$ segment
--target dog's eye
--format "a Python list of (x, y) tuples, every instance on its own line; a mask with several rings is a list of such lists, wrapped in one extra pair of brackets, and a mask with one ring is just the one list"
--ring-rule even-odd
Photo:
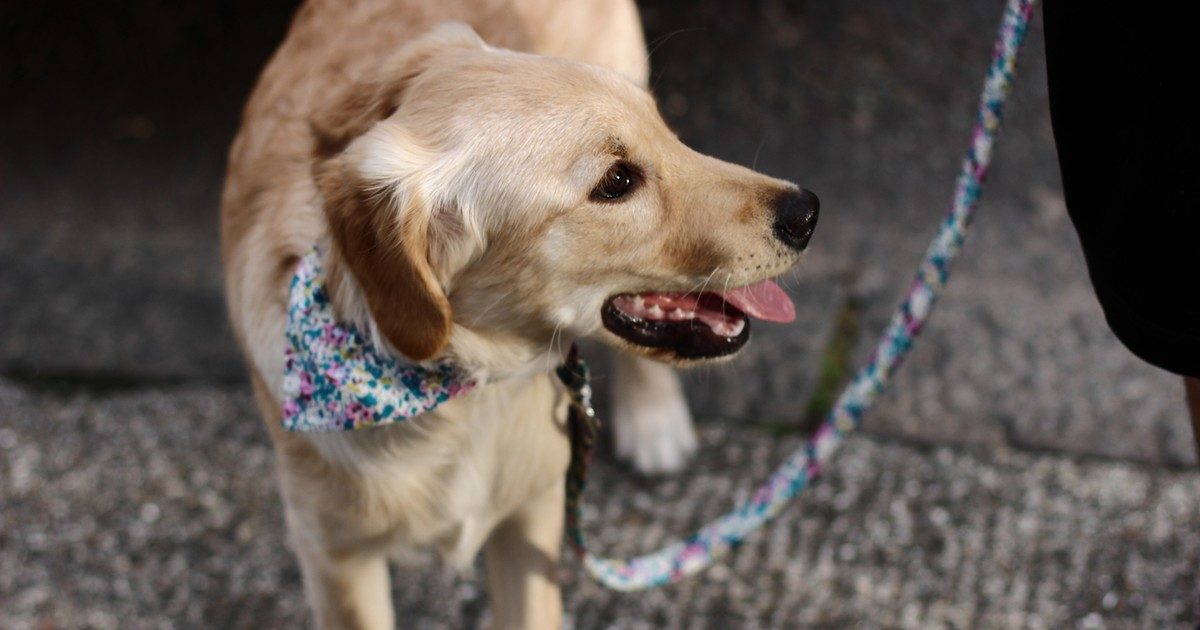
[(612, 201), (622, 198), (633, 190), (636, 186), (639, 175), (635, 168), (623, 162), (618, 162), (612, 166), (590, 194), (593, 201)]

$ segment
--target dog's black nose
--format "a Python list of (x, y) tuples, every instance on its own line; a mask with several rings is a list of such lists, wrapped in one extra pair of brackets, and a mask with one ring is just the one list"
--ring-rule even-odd
[(789, 246), (797, 250), (802, 250), (807, 246), (815, 228), (819, 213), (819, 201), (816, 195), (810, 191), (803, 189), (799, 189), (782, 195), (777, 203), (774, 231), (777, 237)]

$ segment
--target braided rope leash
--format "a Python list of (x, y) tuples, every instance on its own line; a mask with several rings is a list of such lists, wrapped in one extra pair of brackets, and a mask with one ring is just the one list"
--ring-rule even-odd
[(867, 365), (854, 377), (810, 442), (787, 458), (753, 495), (729, 513), (703, 527), (691, 537), (645, 555), (626, 560), (597, 557), (587, 552), (581, 521), (582, 497), (599, 422), (592, 408), (587, 369), (574, 347), (558, 374), (572, 396), (569, 417), (572, 451), (568, 472), (566, 531), (569, 546), (581, 557), (588, 572), (603, 585), (616, 590), (633, 591), (668, 584), (705, 569), (740, 544), (749, 535), (779, 513), (814, 479), (846, 436), (861, 426), (862, 416), (883, 391), (925, 325), (938, 294), (947, 281), (952, 260), (958, 254), (979, 199), (1018, 54), (1034, 5), (1034, 0), (1008, 0), (985, 82), (971, 143), (962, 164), (950, 210), (929, 247), (903, 302), (898, 307)]

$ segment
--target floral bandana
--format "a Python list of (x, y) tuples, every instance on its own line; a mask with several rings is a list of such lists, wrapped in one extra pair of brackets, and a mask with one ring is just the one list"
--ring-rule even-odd
[(363, 428), (403, 421), (431, 410), (450, 399), (470, 391), (477, 384), (462, 369), (448, 361), (436, 362), (425, 368), (381, 352), (353, 326), (337, 322), (325, 288), (319, 250), (314, 248), (299, 264), (291, 284), (289, 296), (283, 381), (283, 427), (295, 431), (322, 432)]

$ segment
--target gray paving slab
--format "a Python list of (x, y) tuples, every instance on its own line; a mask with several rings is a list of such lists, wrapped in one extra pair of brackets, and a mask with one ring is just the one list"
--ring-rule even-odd
[[(1200, 472), (1007, 449), (932, 447), (867, 436), (852, 438), (805, 497), (720, 566), (679, 585), (646, 593), (614, 594), (581, 577), (574, 559), (563, 568), (569, 628), (817, 627), (1192, 627), (1200, 616)], [(295, 627), (309, 622), (295, 565), (285, 546), (269, 446), (246, 392), (240, 386), (186, 386), (103, 392), (74, 389), (41, 390), (0, 380), (0, 628)], [(587, 523), (596, 550), (624, 555), (652, 548), (723, 512), (800, 441), (718, 423), (704, 426), (698, 463), (674, 479), (651, 481), (633, 477), (601, 458), (588, 498)], [(426, 560), (394, 572), (394, 600), (403, 627), (476, 627), (487, 618), (481, 570), (457, 576)]]
[[(105, 381), (124, 380), (233, 379), (241, 374), (240, 358), (228, 327), (221, 290), (215, 225), (197, 230), (190, 226), (169, 225), (152, 228), (118, 224), (82, 226), (72, 220), (66, 230), (61, 224), (7, 225), (0, 232), (0, 304), (5, 310), (0, 347), (4, 372), (39, 377), (66, 377)], [(104, 217), (105, 209), (86, 199), (74, 198), (69, 202), (81, 212), (93, 210)]]

